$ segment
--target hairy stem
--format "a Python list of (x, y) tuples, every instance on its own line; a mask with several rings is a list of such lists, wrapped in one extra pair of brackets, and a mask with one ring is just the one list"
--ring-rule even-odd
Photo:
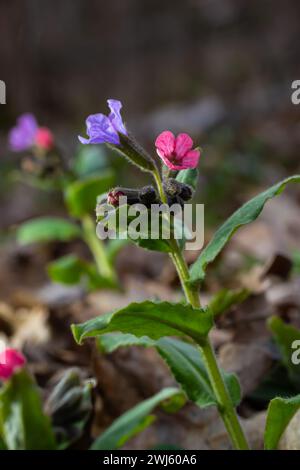
[[(219, 411), (231, 440), (234, 447), (239, 450), (248, 450), (248, 444), (231, 399), (216, 359), (214, 351), (208, 337), (204, 342), (202, 341), (199, 347), (204, 360), (211, 384), (213, 390), (217, 399)], [(201, 307), (199, 294), (197, 289), (191, 286), (189, 282), (190, 278), (188, 267), (176, 240), (171, 238), (170, 243), (172, 249), (171, 258), (177, 270), (186, 299), (195, 308)], [(158, 171), (152, 174), (155, 179), (161, 200), (164, 204), (168, 201), (164, 192), (160, 175)]]
[(116, 278), (113, 270), (106, 256), (104, 244), (102, 240), (98, 239), (95, 232), (95, 227), (94, 223), (92, 219), (89, 215), (86, 215), (81, 218), (84, 239), (90, 250), (92, 254), (98, 270), (99, 274), (103, 276), (112, 280)]

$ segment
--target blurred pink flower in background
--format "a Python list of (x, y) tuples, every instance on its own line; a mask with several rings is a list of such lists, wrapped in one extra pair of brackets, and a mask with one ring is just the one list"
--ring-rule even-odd
[(34, 115), (29, 113), (25, 113), (17, 119), (17, 125), (13, 128), (11, 130), (9, 134), (9, 146), (11, 150), (15, 152), (19, 152), (27, 150), (35, 146), (40, 148), (44, 150), (49, 150), (53, 147), (54, 141), (53, 134), (48, 128), (44, 127), (39, 127)]
[(197, 167), (200, 155), (200, 151), (197, 149), (193, 149), (193, 141), (189, 135), (185, 133), (180, 133), (176, 138), (173, 133), (167, 130), (161, 133), (157, 138), (155, 142), (157, 153), (167, 167), (173, 170), (179, 170), (193, 168)]
[(23, 366), (26, 362), (26, 360), (22, 353), (14, 349), (10, 348), (6, 348), (0, 354), (0, 380), (8, 380), (12, 376), (16, 369), (18, 369)]

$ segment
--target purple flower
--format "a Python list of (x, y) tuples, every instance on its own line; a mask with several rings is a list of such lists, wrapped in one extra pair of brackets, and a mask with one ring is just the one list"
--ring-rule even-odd
[(34, 145), (35, 137), (38, 129), (38, 125), (34, 116), (29, 113), (27, 113), (20, 116), (17, 121), (17, 125), (10, 131), (9, 136), (9, 146), (11, 150), (17, 152), (26, 150), (30, 148)]
[(87, 118), (86, 122), (88, 139), (79, 136), (80, 142), (84, 144), (91, 144), (108, 143), (118, 145), (120, 144), (119, 132), (120, 133), (127, 135), (127, 132), (121, 117), (120, 111), (122, 107), (122, 103), (118, 100), (109, 99), (107, 102), (111, 112), (108, 117), (102, 114), (97, 114), (91, 115)]

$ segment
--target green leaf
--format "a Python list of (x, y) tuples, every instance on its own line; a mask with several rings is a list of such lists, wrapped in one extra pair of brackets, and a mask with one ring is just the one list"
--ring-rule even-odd
[(278, 397), (273, 399), (270, 403), (268, 408), (264, 440), (266, 450), (272, 450), (276, 449), (282, 435), (293, 417), (297, 412), (300, 408), (300, 395), (294, 396), (296, 397), (286, 399)]
[(188, 169), (179, 171), (176, 177), (176, 180), (182, 183), (190, 185), (195, 191), (197, 187), (198, 177), (199, 173), (197, 168), (194, 169)]
[[(138, 338), (131, 334), (113, 333), (109, 333), (97, 338), (97, 344), (101, 351), (110, 353), (120, 347), (135, 345), (146, 347), (155, 347), (159, 353), (168, 365), (175, 379), (179, 383), (189, 399), (202, 408), (218, 404), (217, 399), (211, 387), (208, 375), (199, 350), (196, 346), (174, 338), (164, 338), (154, 341), (149, 338), (145, 337)], [(240, 385), (236, 376), (222, 371), (222, 373), (233, 403), (235, 407), (240, 403), (241, 397)]]
[[(97, 221), (104, 228), (113, 230), (116, 234), (116, 240), (129, 240), (141, 247), (148, 250), (166, 252), (170, 252), (171, 248), (169, 244), (169, 232), (166, 233), (165, 238), (162, 237), (162, 216), (160, 213), (159, 222), (159, 226), (151, 226), (151, 212), (147, 209), (140, 212), (138, 210), (136, 215), (131, 215), (128, 211), (133, 206), (123, 205), (116, 208), (111, 206), (110, 210), (104, 214), (101, 213), (101, 204), (98, 208), (97, 217)], [(119, 221), (124, 220), (128, 223), (126, 226)], [(141, 224), (138, 224), (137, 219), (140, 218)], [(131, 225), (135, 220), (136, 224), (133, 226)], [(172, 228), (170, 228), (170, 233), (172, 233)]]
[(227, 311), (233, 306), (241, 303), (249, 296), (250, 292), (246, 289), (231, 290), (227, 289), (222, 289), (214, 296), (209, 305), (210, 310), (211, 310), (215, 318)]
[(72, 254), (60, 258), (48, 264), (47, 267), (48, 274), (52, 281), (55, 282), (67, 285), (72, 285), (80, 283), (82, 281), (87, 281), (87, 288), (91, 290), (101, 288), (115, 288), (116, 286), (113, 281), (100, 275), (94, 265)]
[(300, 388), (300, 364), (293, 363), (293, 353), (300, 349), (300, 330), (291, 325), (286, 324), (277, 316), (272, 316), (268, 321), (268, 325), (272, 333), (273, 337), (277, 344), (279, 348), (284, 366), (286, 367), (291, 381), (297, 388)]
[(52, 281), (68, 285), (71, 285), (79, 283), (85, 270), (83, 270), (83, 265), (81, 259), (74, 255), (67, 255), (48, 264), (47, 267), (48, 274)]
[(0, 390), (0, 434), (7, 448), (11, 450), (51, 450), (56, 448), (54, 436), (51, 428), (50, 419), (43, 412), (41, 398), (37, 386), (32, 378), (24, 368), (14, 374), (4, 385)]
[(217, 231), (210, 242), (200, 255), (196, 261), (192, 266), (190, 270), (191, 279), (191, 283), (199, 283), (205, 278), (205, 271), (208, 264), (215, 260), (215, 259), (236, 231), (239, 228), (253, 221), (258, 217), (267, 201), (282, 192), (288, 183), (295, 182), (300, 182), (300, 175), (294, 175), (276, 184), (267, 190), (250, 200), (234, 213)]
[(154, 396), (140, 403), (136, 406), (122, 415), (116, 420), (113, 423), (104, 433), (97, 438), (91, 447), (91, 450), (113, 450), (121, 447), (130, 439), (139, 433), (151, 424), (155, 418), (153, 415), (149, 415), (159, 404), (167, 400), (175, 399), (181, 394), (179, 390), (175, 388), (165, 388)]
[(69, 241), (81, 236), (80, 228), (76, 225), (65, 219), (53, 217), (42, 217), (40, 218), (34, 219), (24, 223), (17, 229), (17, 239), (19, 243), (23, 245), (40, 242), (61, 241)]
[(96, 145), (81, 145), (78, 152), (75, 157), (74, 162), (74, 169), (76, 173), (80, 178), (95, 174), (106, 169), (108, 165), (106, 152), (104, 146)]
[(124, 333), (131, 333), (139, 337), (146, 336), (155, 340), (165, 336), (189, 336), (200, 343), (207, 335), (213, 325), (211, 313), (206, 310), (200, 309), (195, 309), (189, 305), (178, 304), (174, 304), (167, 302), (157, 302), (145, 301), (140, 303), (132, 303), (123, 309), (94, 318), (84, 323), (76, 325), (72, 325), (72, 330), (75, 340), (80, 344), (86, 337), (94, 337), (105, 333), (118, 331)]
[(80, 217), (95, 211), (97, 200), (97, 196), (109, 190), (114, 182), (114, 175), (109, 169), (100, 174), (91, 176), (82, 180), (70, 184), (65, 191), (65, 201), (70, 212), (75, 217)]

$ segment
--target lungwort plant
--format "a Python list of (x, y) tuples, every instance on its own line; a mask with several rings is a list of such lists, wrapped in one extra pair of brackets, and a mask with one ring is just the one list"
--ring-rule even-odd
[(113, 185), (115, 176), (111, 167), (107, 163), (106, 155), (98, 148), (83, 148), (75, 156), (71, 165), (67, 164), (55, 142), (54, 136), (48, 128), (40, 127), (32, 114), (25, 114), (19, 117), (17, 124), (11, 131), (9, 135), (9, 146), (12, 151), (22, 153), (22, 170), (21, 177), (23, 181), (40, 189), (58, 191), (62, 194), (70, 218), (56, 217), (41, 217), (27, 221), (20, 226), (17, 231), (17, 241), (23, 245), (34, 243), (57, 242), (69, 242), (80, 238), (87, 245), (94, 261), (92, 263), (74, 254), (66, 255), (50, 263), (47, 268), (49, 276), (53, 281), (69, 285), (77, 284), (82, 281), (88, 289), (107, 288), (114, 288), (118, 287), (114, 265), (114, 261), (117, 254), (124, 242), (109, 241), (106, 245), (96, 238), (93, 216), (95, 203), (97, 195), (106, 191)]
[[(121, 103), (114, 100), (108, 100), (111, 111), (108, 117), (100, 113), (87, 118), (87, 138), (79, 137), (83, 144), (106, 144), (133, 164), (153, 178), (155, 184), (138, 189), (117, 187), (101, 198), (97, 211), (102, 228), (111, 228), (109, 222), (119, 220), (120, 213), (125, 211), (127, 225), (117, 223), (115, 229), (120, 240), (127, 237), (144, 248), (168, 253), (176, 268), (186, 300), (178, 304), (162, 301), (146, 301), (139, 303), (132, 303), (126, 307), (92, 319), (82, 324), (72, 325), (73, 336), (79, 344), (89, 337), (96, 338), (100, 350), (109, 352), (126, 345), (141, 345), (145, 347), (154, 347), (166, 362), (187, 398), (200, 407), (216, 406), (224, 423), (233, 447), (237, 449), (248, 449), (248, 443), (235, 409), (241, 399), (239, 382), (235, 375), (227, 373), (219, 367), (208, 335), (214, 324), (214, 313), (222, 314), (222, 304), (205, 307), (201, 306), (199, 290), (209, 264), (213, 262), (237, 230), (257, 218), (268, 200), (280, 194), (289, 183), (300, 182), (300, 175), (290, 176), (255, 197), (241, 207), (219, 228), (189, 270), (183, 254), (186, 238), (186, 231), (181, 239), (177, 236), (178, 224), (173, 214), (164, 212), (160, 219), (162, 223), (168, 221), (170, 228), (169, 238), (155, 228), (154, 237), (149, 236), (151, 229), (151, 212), (154, 205), (161, 204), (168, 206), (175, 203), (182, 208), (192, 199), (197, 181), (197, 166), (201, 150), (193, 148), (193, 140), (186, 134), (180, 134), (176, 137), (169, 131), (162, 132), (155, 142), (158, 155), (162, 161), (162, 172), (154, 160), (135, 140), (127, 130), (120, 115)], [(266, 449), (274, 448), (280, 436), (298, 407), (299, 396), (289, 400), (275, 399), (270, 405), (266, 427)], [(138, 205), (146, 218), (146, 229), (132, 230), (130, 211), (133, 205)], [(223, 303), (225, 307), (232, 300), (228, 299)], [(105, 203), (109, 206), (107, 210), (102, 210)], [(126, 204), (122, 203), (124, 196)]]

